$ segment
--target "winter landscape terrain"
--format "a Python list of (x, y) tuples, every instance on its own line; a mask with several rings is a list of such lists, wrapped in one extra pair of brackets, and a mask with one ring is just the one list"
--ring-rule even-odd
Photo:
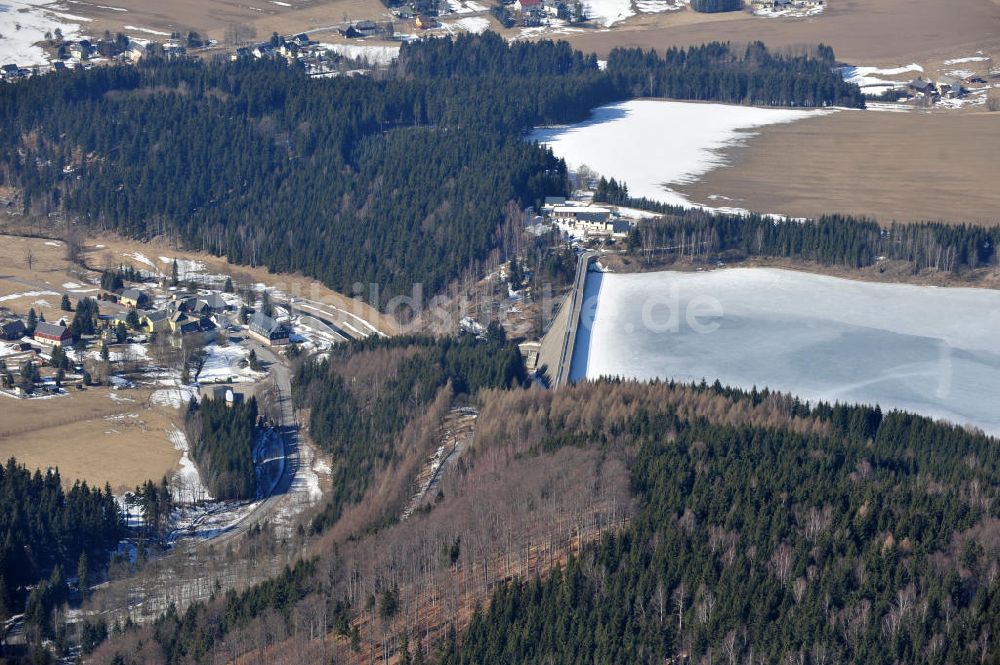
[(808, 400), (877, 403), (884, 409), (897, 408), (977, 426), (994, 435), (1000, 433), (1000, 416), (996, 409), (996, 395), (1000, 393), (1000, 345), (996, 334), (1000, 321), (1000, 292), (983, 289), (937, 288), (895, 284), (875, 284), (778, 269), (750, 268), (691, 273), (663, 272), (636, 274), (590, 273), (571, 372), (573, 379), (613, 376), (672, 379), (683, 382), (719, 379), (722, 383), (749, 389), (754, 386), (789, 392)]
[(604, 176), (626, 182), (631, 195), (683, 206), (693, 205), (676, 187), (693, 182), (701, 176), (725, 163), (721, 150), (745, 142), (755, 128), (773, 124), (791, 123), (801, 119), (833, 112), (824, 110), (767, 109), (743, 106), (639, 99), (601, 107), (595, 110), (590, 120), (570, 126), (537, 129), (529, 137), (548, 146), (572, 168), (586, 166)]

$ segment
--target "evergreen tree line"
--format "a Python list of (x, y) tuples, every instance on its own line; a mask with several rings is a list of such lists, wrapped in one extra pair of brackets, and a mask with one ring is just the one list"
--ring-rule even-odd
[(809, 55), (780, 55), (770, 52), (762, 42), (755, 42), (740, 50), (728, 43), (715, 42), (688, 48), (670, 48), (661, 56), (655, 50), (644, 51), (638, 48), (614, 48), (608, 56), (607, 73), (613, 77), (622, 77), (628, 80), (633, 96), (649, 96), (760, 105), (817, 107), (828, 106), (865, 107), (864, 97), (857, 85), (845, 82), (835, 70), (836, 61), (831, 47), (820, 45)]
[(0, 621), (13, 614), (19, 613), (24, 604), (27, 587), (47, 578), (57, 569), (75, 571), (82, 557), (96, 568), (106, 566), (109, 550), (114, 548), (125, 533), (125, 525), (110, 488), (90, 488), (86, 482), (76, 482), (70, 490), (64, 491), (58, 470), (32, 473), (11, 458), (5, 466), (0, 466)]
[(486, 338), (481, 340), (470, 335), (436, 340), (422, 337), (372, 338), (335, 349), (330, 352), (342, 358), (379, 348), (395, 349), (407, 354), (371, 403), (360, 403), (351, 387), (351, 378), (340, 374), (331, 362), (316, 363), (308, 360), (299, 364), (293, 379), (293, 397), (297, 407), (310, 409), (310, 435), (320, 448), (332, 454), (336, 464), (333, 474), (333, 496), (313, 523), (314, 530), (321, 531), (334, 524), (346, 506), (361, 500), (377, 468), (393, 460), (395, 439), (409, 421), (427, 407), (443, 387), (450, 385), (454, 394), (473, 395), (483, 388), (509, 388), (525, 385), (527, 378), (522, 358), (516, 344), (507, 341), (500, 326), (494, 323), (489, 328)]
[(252, 396), (249, 400), (228, 405), (224, 400), (205, 399), (200, 405), (190, 409), (187, 416), (189, 424), (196, 423), (188, 429), (200, 430), (201, 435), (193, 450), (194, 457), (205, 483), (213, 497), (220, 499), (243, 499), (256, 497), (256, 474), (253, 456), (258, 410), (256, 398)]
[(734, 258), (752, 256), (785, 257), (853, 268), (869, 267), (882, 258), (910, 263), (914, 272), (929, 268), (956, 273), (997, 264), (1000, 242), (1000, 226), (988, 227), (964, 224), (958, 225), (935, 222), (908, 224), (894, 223), (886, 229), (871, 219), (842, 215), (829, 215), (807, 220), (782, 220), (754, 213), (743, 215), (716, 213), (661, 204), (647, 199), (629, 197), (626, 184), (601, 177), (596, 190), (595, 200), (662, 213), (662, 218), (640, 222), (628, 240), (631, 251), (646, 257), (688, 257), (699, 259), (728, 256)]
[[(545, 580), (517, 581), (494, 594), (488, 610), (475, 612), (465, 636), (447, 638), (436, 659), (442, 665), (500, 662), (545, 664), (702, 662), (837, 663), (922, 663), (997, 662), (1000, 651), (993, 637), (1000, 628), (1000, 552), (997, 548), (998, 447), (994, 438), (895, 410), (883, 415), (877, 408), (822, 404), (816, 407), (795, 403), (794, 412), (829, 423), (826, 433), (799, 433), (776, 427), (719, 425), (702, 418), (686, 419), (669, 408), (648, 410), (598, 431), (567, 432), (563, 423), (553, 422), (546, 448), (568, 445), (623, 446), (634, 451), (630, 475), (644, 507), (625, 530), (590, 546)], [(766, 399), (766, 393), (734, 391), (717, 386), (702, 389), (745, 399)]]
[(691, 8), (695, 11), (707, 13), (712, 13), (734, 11), (740, 11), (743, 7), (743, 0), (691, 0)]
[(724, 44), (658, 54), (617, 50), (604, 72), (594, 58), (552, 41), (508, 44), (495, 33), (403, 44), (398, 64), (378, 76), (309, 80), (300, 67), (277, 61), (200, 62), (151, 60), (138, 66), (104, 67), (33, 78), (0, 88), (0, 184), (21, 188), (25, 213), (40, 215), (63, 210), (96, 227), (142, 238), (165, 235), (239, 263), (308, 274), (337, 290), (351, 294), (354, 283), (380, 284), (383, 302), (420, 284), (434, 294), (500, 247), (497, 238), (509, 202), (523, 207), (568, 190), (565, 165), (547, 149), (522, 140), (533, 125), (582, 121), (593, 107), (638, 95), (657, 94), (689, 99), (792, 105), (851, 104), (849, 91), (830, 68), (827, 56), (790, 58), (771, 54), (760, 45), (739, 52)]

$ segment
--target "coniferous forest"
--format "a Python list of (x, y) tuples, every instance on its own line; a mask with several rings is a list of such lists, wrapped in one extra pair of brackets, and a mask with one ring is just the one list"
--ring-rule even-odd
[[(995, 662), (998, 652), (992, 639), (1000, 627), (1000, 570), (997, 559), (997, 448), (995, 440), (909, 414), (822, 404), (812, 409), (796, 403), (789, 408), (796, 417), (816, 418), (824, 428), (806, 433), (771, 427), (734, 427), (700, 419), (689, 420), (670, 409), (644, 411), (594, 432), (550, 428), (541, 449), (586, 445), (633, 447), (632, 484), (644, 504), (633, 523), (620, 534), (607, 536), (545, 580), (522, 580), (496, 592), (487, 611), (476, 612), (465, 637), (445, 645), (437, 663), (661, 663), (667, 661), (801, 663), (928, 663)], [(704, 390), (756, 401), (767, 397), (717, 387)]]
[[(577, 663), (750, 662), (789, 663), (990, 663), (996, 661), (1000, 611), (998, 464), (995, 439), (919, 416), (865, 406), (807, 405), (791, 397), (762, 391), (609, 380), (550, 391), (493, 389), (478, 393), (482, 407), (474, 443), (442, 497), (410, 524), (382, 519), (313, 559), (245, 592), (194, 604), (182, 614), (168, 612), (152, 631), (135, 629), (103, 649), (100, 662), (207, 662), (230, 651), (241, 638), (266, 625), (271, 640), (308, 660), (342, 662), (368, 658), (440, 663)], [(504, 560), (533, 559), (521, 533), (541, 528), (540, 549), (565, 521), (570, 530), (568, 558), (551, 557), (551, 567), (525, 575), (505, 573)], [(607, 483), (622, 484), (637, 500), (631, 515), (595, 530), (578, 516), (608, 491)], [(363, 350), (352, 359), (379, 372), (420, 351), (401, 347)], [(458, 620), (450, 588), (473, 584), (487, 598)], [(584, 476), (562, 488), (556, 478), (579, 472)], [(410, 416), (411, 424), (437, 408), (429, 405)], [(404, 434), (397, 436), (396, 455), (406, 447)], [(351, 357), (330, 362), (348, 368)], [(452, 612), (434, 614), (443, 601)]]
[(685, 256), (695, 259), (761, 257), (783, 257), (851, 268), (862, 268), (874, 265), (879, 258), (907, 262), (915, 273), (928, 268), (957, 274), (997, 263), (1000, 244), (1000, 225), (990, 228), (973, 225), (958, 225), (935, 222), (881, 226), (874, 220), (843, 215), (828, 215), (808, 220), (778, 220), (768, 215), (711, 213), (698, 209), (686, 209), (628, 196), (627, 185), (601, 177), (595, 191), (595, 200), (660, 213), (662, 217), (640, 223), (629, 238), (629, 248), (635, 254), (648, 259)]
[(200, 431), (201, 435), (193, 450), (200, 472), (211, 494), (219, 499), (237, 499), (254, 498), (256, 491), (256, 479), (253, 455), (258, 411), (256, 398), (252, 396), (249, 400), (228, 405), (224, 400), (206, 399), (188, 413), (189, 430)]
[(45, 473), (31, 472), (11, 459), (5, 466), (0, 466), (0, 619), (4, 620), (24, 606), (25, 588), (49, 577), (58, 567), (62, 572), (56, 577), (64, 577), (77, 570), (81, 557), (85, 557), (95, 570), (103, 566), (125, 531), (125, 526), (110, 488), (91, 488), (85, 483), (78, 482), (68, 491), (63, 490), (58, 469)]
[(575, 52), (564, 42), (507, 43), (496, 34), (403, 44), (398, 63), (375, 76), (311, 80), (298, 68), (279, 61), (198, 62), (153, 60), (140, 66), (104, 67), (34, 78), (0, 88), (0, 184), (22, 188), (24, 212), (41, 216), (60, 210), (93, 226), (143, 238), (166, 235), (240, 263), (311, 275), (349, 295), (354, 284), (378, 284), (386, 298), (410, 291), (417, 282), (432, 294), (498, 250), (508, 202), (529, 206), (568, 189), (565, 165), (545, 149), (524, 141), (523, 133), (534, 125), (580, 121), (596, 106), (640, 95), (795, 106), (864, 105), (858, 87), (844, 84), (831, 68), (832, 52), (820, 47), (814, 56), (777, 56), (758, 43), (742, 50), (721, 43), (661, 55), (630, 50), (615, 51), (603, 72), (594, 56)]

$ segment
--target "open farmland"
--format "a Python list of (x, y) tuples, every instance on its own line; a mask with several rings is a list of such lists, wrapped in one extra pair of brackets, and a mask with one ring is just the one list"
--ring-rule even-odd
[(388, 10), (377, 0), (254, 0), (247, 2), (232, 0), (172, 0), (166, 3), (149, 0), (116, 0), (105, 2), (93, 2), (77, 0), (72, 3), (73, 14), (86, 20), (81, 31), (93, 35), (99, 35), (106, 29), (113, 33), (121, 31), (133, 37), (160, 41), (174, 31), (185, 32), (194, 30), (205, 36), (223, 41), (231, 25), (252, 26), (260, 39), (265, 39), (274, 31), (284, 34), (330, 27), (347, 20), (369, 19), (386, 20)]
[(876, 217), (880, 222), (928, 220), (992, 225), (1000, 222), (1000, 191), (996, 187), (997, 157), (1000, 153), (1000, 115), (981, 112), (941, 113), (894, 113), (845, 111), (778, 126), (761, 127), (743, 146), (725, 150), (730, 166), (711, 170), (699, 181), (679, 188), (690, 200), (707, 205), (720, 205), (719, 195), (727, 206), (805, 217), (835, 212)]
[(803, 19), (778, 19), (755, 17), (746, 13), (700, 14), (690, 11), (643, 15), (617, 25), (613, 31), (583, 31), (566, 37), (576, 48), (603, 54), (618, 46), (664, 49), (673, 46), (687, 46), (716, 40), (734, 42), (763, 41), (772, 48), (789, 47), (826, 43), (834, 48), (839, 59), (847, 62), (870, 64), (889, 64), (925, 59), (958, 57), (977, 50), (996, 53), (1000, 48), (1000, 5), (994, 0), (955, 0), (949, 3), (938, 0), (832, 0), (819, 16)]
[(177, 467), (181, 454), (168, 439), (168, 432), (174, 428), (164, 409), (148, 407), (149, 390), (114, 391), (103, 388), (93, 388), (50, 399), (18, 400), (0, 395), (0, 456), (5, 460), (12, 456), (29, 468), (58, 467), (67, 486), (77, 478), (99, 487), (109, 482), (116, 493), (132, 488), (148, 479), (156, 480), (165, 475), (169, 476)]

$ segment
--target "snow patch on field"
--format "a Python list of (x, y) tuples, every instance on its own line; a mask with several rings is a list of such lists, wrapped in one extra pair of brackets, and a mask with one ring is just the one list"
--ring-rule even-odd
[(793, 271), (753, 268), (694, 273), (590, 274), (587, 279), (584, 312), (574, 354), (571, 374), (574, 379), (613, 375), (643, 379), (669, 378), (681, 381), (715, 381), (746, 388), (757, 386), (791, 392), (808, 400), (874, 403), (977, 426), (992, 434), (1000, 434), (1000, 413), (996, 408), (996, 395), (1000, 394), (1000, 353), (995, 332), (1000, 328), (1000, 292), (987, 289), (942, 288), (860, 282)]
[(129, 30), (160, 36), (169, 37), (171, 33), (167, 32), (159, 31), (147, 28), (129, 25), (124, 25), (124, 30)]
[(222, 346), (215, 344), (211, 344), (205, 347), (206, 356), (197, 378), (199, 383), (252, 382), (264, 374), (249, 369), (248, 364), (249, 350), (245, 347), (233, 344)]
[(990, 60), (989, 56), (980, 55), (951, 59), (943, 61), (945, 65), (952, 65), (976, 62), (984, 62)]
[(190, 456), (190, 450), (187, 438), (183, 431), (172, 427), (168, 432), (168, 438), (177, 450), (181, 451), (182, 455), (178, 470), (175, 474), (171, 485), (175, 501), (192, 503), (211, 499), (209, 492), (203, 484), (198, 470)]
[(188, 404), (191, 398), (195, 396), (196, 392), (194, 388), (182, 386), (172, 388), (163, 388), (155, 390), (150, 397), (151, 404), (159, 406), (166, 406), (176, 408), (181, 408)]
[(754, 15), (767, 18), (802, 18), (814, 16), (821, 14), (824, 10), (826, 4), (818, 4), (803, 3), (779, 9), (773, 8), (764, 8), (754, 11)]
[(536, 129), (528, 137), (549, 146), (574, 169), (586, 165), (600, 174), (627, 183), (630, 194), (674, 205), (689, 206), (694, 205), (672, 187), (690, 183), (725, 163), (722, 150), (742, 143), (754, 134), (748, 130), (766, 125), (786, 123), (835, 111), (827, 110), (766, 109), (742, 106), (649, 100), (634, 100), (597, 108), (589, 121), (570, 126)]
[(321, 44), (322, 47), (348, 59), (368, 62), (372, 64), (387, 65), (397, 59), (399, 54), (399, 46), (387, 46), (344, 44)]
[(148, 257), (143, 254), (139, 252), (130, 252), (123, 255), (151, 268), (153, 271), (157, 271), (155, 264)]
[(638, 11), (644, 13), (660, 13), (668, 11), (674, 11), (682, 9), (686, 3), (676, 2), (672, 2), (665, 0), (637, 0), (634, 4)]
[(5, 302), (22, 298), (45, 296), (57, 296), (61, 294), (53, 291), (43, 290), (37, 290), (35, 291), (30, 291), (15, 293), (3, 296), (0, 296), (0, 302)]
[[(125, 345), (109, 346), (109, 355), (108, 360), (111, 362), (126, 362), (143, 361), (148, 360), (148, 352), (147, 347), (141, 344), (133, 343)], [(100, 351), (97, 347), (88, 351), (86, 356), (93, 359), (100, 359)]]
[(584, 4), (587, 16), (599, 24), (605, 27), (609, 27), (636, 14), (632, 6), (631, 0), (584, 0)]
[(857, 84), (865, 94), (877, 95), (889, 90), (905, 86), (907, 81), (886, 79), (881, 77), (892, 77), (912, 73), (921, 73), (925, 70), (918, 64), (914, 63), (909, 65), (890, 68), (882, 68), (867, 66), (847, 66), (839, 68), (839, 72), (845, 82)]
[(0, 5), (0, 64), (15, 64), (25, 67), (49, 64), (49, 59), (45, 51), (38, 43), (45, 40), (45, 35), (59, 28), (67, 41), (79, 37), (80, 26), (79, 22), (89, 20), (56, 11), (61, 8), (56, 4), (45, 0), (4, 0)]
[(488, 30), (490, 26), (490, 22), (487, 18), (477, 17), (470, 17), (457, 20), (445, 25), (446, 28), (452, 28), (474, 34), (480, 34)]

